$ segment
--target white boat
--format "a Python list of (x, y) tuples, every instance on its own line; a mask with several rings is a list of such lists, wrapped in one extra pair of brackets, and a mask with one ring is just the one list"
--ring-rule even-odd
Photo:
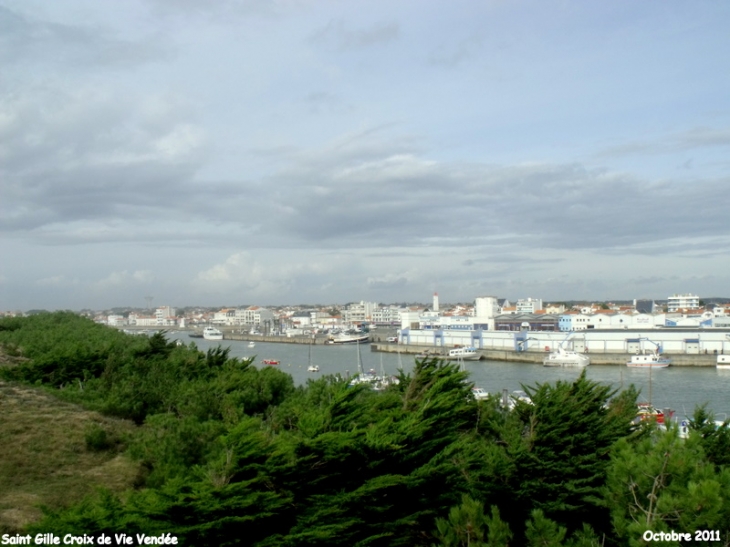
[(502, 391), (501, 406), (510, 410), (514, 409), (519, 402), (524, 403), (532, 405), (533, 403), (530, 397), (522, 390), (516, 390), (509, 394), (506, 389)]
[(325, 343), (330, 344), (359, 344), (371, 342), (368, 334), (352, 335), (344, 334), (340, 334), (337, 336), (330, 336)]
[(213, 327), (206, 327), (203, 332), (203, 338), (206, 340), (223, 340), (223, 332)]
[(481, 356), (474, 347), (462, 347), (449, 350), (448, 354), (446, 355), (446, 359), (451, 360), (457, 360), (470, 361), (479, 360)]
[(638, 368), (666, 368), (671, 364), (671, 360), (662, 356), (656, 351), (640, 351), (633, 355), (627, 363), (627, 367)]
[(254, 341), (250, 341), (247, 346), (249, 348), (253, 348), (255, 347), (255, 343)]
[(315, 365), (309, 365), (307, 369), (308, 372), (318, 372), (320, 371), (319, 366)]
[(473, 397), (477, 400), (483, 400), (488, 398), (489, 397), (489, 393), (485, 390), (483, 388), (477, 387), (476, 386), (471, 388), (471, 393)]
[(716, 370), (730, 370), (730, 355), (722, 354), (717, 354)]
[(590, 364), (590, 360), (587, 355), (571, 350), (567, 350), (560, 346), (556, 350), (552, 352), (544, 358), (543, 363), (544, 366), (555, 367), (584, 367)]

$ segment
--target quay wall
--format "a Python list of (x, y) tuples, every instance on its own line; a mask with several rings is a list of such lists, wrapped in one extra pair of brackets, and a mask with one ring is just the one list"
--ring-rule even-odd
[[(547, 352), (539, 350), (516, 351), (512, 349), (477, 349), (483, 360), (503, 361), (508, 362), (541, 364)], [(327, 337), (321, 336), (314, 337), (308, 336), (269, 336), (240, 334), (224, 331), (224, 340), (264, 342), (271, 343), (306, 344), (324, 345)], [(426, 351), (446, 354), (449, 348), (440, 348), (433, 345), (401, 344), (377, 341), (370, 343), (371, 351), (377, 351), (406, 354), (418, 354)], [(672, 362), (672, 366), (683, 366), (714, 367), (716, 363), (716, 354), (689, 354), (667, 353)], [(592, 351), (588, 353), (592, 364), (599, 365), (625, 365), (630, 359), (632, 354), (623, 352), (606, 352)]]
[[(513, 350), (503, 350), (477, 349), (483, 360), (541, 364), (546, 355), (545, 351), (527, 351), (517, 352)], [(416, 354), (427, 351), (438, 354), (447, 354), (447, 349), (441, 352), (432, 345), (402, 345), (387, 343), (371, 343), (371, 351), (379, 351), (391, 353)], [(716, 356), (711, 354), (673, 354), (668, 356), (672, 362), (672, 366), (683, 366), (714, 367), (716, 363)], [(591, 364), (596, 365), (616, 365), (625, 366), (630, 359), (632, 354), (626, 353), (589, 353)]]
[(290, 337), (284, 336), (269, 336), (253, 335), (230, 334), (224, 333), (224, 340), (248, 341), (274, 343), (303, 344), (310, 345), (308, 344), (324, 345), (327, 339), (323, 337), (312, 338), (311, 336), (294, 336)]

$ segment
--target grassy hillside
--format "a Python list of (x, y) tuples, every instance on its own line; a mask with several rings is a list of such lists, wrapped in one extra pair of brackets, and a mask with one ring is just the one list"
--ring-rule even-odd
[(77, 502), (100, 487), (119, 492), (131, 487), (139, 473), (139, 464), (120, 454), (122, 440), (134, 427), (131, 422), (105, 417), (95, 412), (87, 411), (78, 406), (60, 401), (36, 388), (4, 382), (0, 382), (0, 488), (0, 532), (16, 532), (29, 523), (39, 520), (42, 516), (40, 506), (65, 507)]

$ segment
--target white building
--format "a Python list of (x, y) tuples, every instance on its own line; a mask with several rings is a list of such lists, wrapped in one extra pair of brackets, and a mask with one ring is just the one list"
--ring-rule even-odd
[(259, 325), (263, 324), (267, 321), (270, 321), (273, 325), (274, 317), (273, 312), (269, 309), (257, 306), (250, 306), (249, 308), (241, 309), (236, 309), (234, 313), (234, 324), (241, 325)]
[(397, 325), (401, 324), (401, 312), (406, 310), (393, 306), (389, 306), (387, 307), (379, 307), (374, 310), (372, 314), (372, 322), (377, 325)]
[(127, 324), (127, 319), (120, 315), (107, 315), (107, 325), (115, 327), (123, 326)]
[(699, 296), (690, 294), (675, 294), (675, 295), (668, 297), (667, 312), (675, 312), (681, 309), (696, 309), (700, 308)]
[(543, 303), (542, 299), (527, 298), (525, 299), (519, 299), (516, 304), (517, 310), (515, 311), (519, 314), (526, 313), (535, 313), (539, 310), (543, 310)]
[(475, 299), (474, 316), (481, 319), (494, 319), (499, 314), (500, 310), (497, 298), (492, 296), (487, 296), (483, 297), (478, 297)]
[(359, 303), (355, 303), (349, 304), (343, 312), (343, 321), (350, 324), (366, 322), (371, 322), (374, 310), (378, 307), (378, 304), (374, 302), (368, 302), (362, 301)]
[(129, 316), (129, 325), (150, 327), (159, 326), (157, 317), (153, 316), (144, 316), (131, 313)]
[(174, 318), (176, 311), (174, 307), (166, 306), (160, 306), (155, 311), (155, 317), (162, 319)]

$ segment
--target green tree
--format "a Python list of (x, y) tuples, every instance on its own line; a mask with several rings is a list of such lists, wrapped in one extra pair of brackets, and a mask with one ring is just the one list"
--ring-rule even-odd
[(658, 532), (706, 530), (719, 530), (724, 538), (730, 531), (730, 470), (723, 467), (718, 470), (705, 456), (699, 435), (690, 435), (688, 439), (681, 439), (675, 426), (666, 431), (658, 431), (634, 444), (626, 439), (619, 440), (613, 452), (604, 494), (604, 504), (610, 511), (615, 537), (626, 545), (643, 545), (642, 534), (647, 530)]

